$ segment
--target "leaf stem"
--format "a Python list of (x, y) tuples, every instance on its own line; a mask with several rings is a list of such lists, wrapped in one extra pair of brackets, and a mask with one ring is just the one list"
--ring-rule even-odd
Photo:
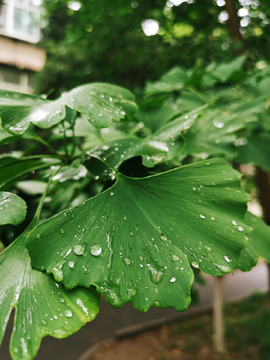
[(45, 190), (43, 193), (41, 198), (37, 209), (33, 220), (32, 223), (35, 222), (38, 224), (40, 216), (41, 211), (44, 203), (44, 201), (48, 193), (52, 183), (53, 179), (53, 178), (61, 168), (62, 166), (59, 167), (59, 168), (54, 171), (50, 177)]
[(34, 141), (35, 140), (39, 142), (45, 146), (53, 153), (56, 155), (59, 155), (57, 151), (47, 142), (37, 135), (34, 137)]

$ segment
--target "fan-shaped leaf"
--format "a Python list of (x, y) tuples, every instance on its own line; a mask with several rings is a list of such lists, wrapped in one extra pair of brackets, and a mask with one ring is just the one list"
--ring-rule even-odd
[(197, 163), (146, 178), (131, 178), (121, 175), (117, 175), (117, 181), (111, 188), (100, 194), (43, 222), (32, 231), (27, 242), (34, 267), (54, 274), (56, 281), (63, 281), (67, 289), (80, 285), (88, 287), (92, 284), (96, 285), (98, 291), (103, 293), (108, 302), (118, 307), (129, 301), (138, 309), (145, 310), (152, 306), (166, 307), (171, 306), (180, 311), (186, 308), (190, 302), (189, 293), (193, 277), (188, 261), (205, 272), (217, 276), (233, 270), (237, 265), (240, 252), (245, 243), (244, 233), (248, 228), (243, 222), (248, 196), (241, 190), (238, 173), (222, 160), (218, 159)]
[(3, 128), (13, 134), (19, 135), (25, 133), (31, 122), (41, 128), (48, 128), (58, 123), (66, 117), (66, 110), (65, 106), (84, 114), (95, 127), (101, 128), (110, 126), (112, 120), (119, 121), (127, 115), (130, 119), (137, 110), (137, 106), (134, 102), (134, 96), (126, 89), (113, 85), (98, 83), (83, 85), (63, 94), (59, 99), (52, 101), (29, 95), (8, 91), (0, 90), (0, 114)]
[(94, 319), (98, 312), (99, 308), (99, 294), (93, 289), (78, 288), (68, 292), (62, 285), (54, 281), (53, 277), (32, 269), (30, 263), (30, 258), (25, 245), (26, 234), (22, 235), (0, 254), (0, 271), (1, 275), (0, 296), (0, 319), (1, 323), (0, 332), (0, 345), (2, 340), (12, 308), (16, 308), (14, 324), (11, 340), (10, 347), (11, 356), (13, 360), (29, 360), (33, 359), (37, 352), (42, 338), (47, 335), (59, 338), (67, 337), (79, 329), (86, 323)]
[(27, 210), (27, 207), (25, 201), (21, 198), (15, 194), (9, 193), (11, 192), (6, 192), (0, 191), (0, 225), (10, 224), (15, 225), (17, 225), (21, 223), (25, 218)]

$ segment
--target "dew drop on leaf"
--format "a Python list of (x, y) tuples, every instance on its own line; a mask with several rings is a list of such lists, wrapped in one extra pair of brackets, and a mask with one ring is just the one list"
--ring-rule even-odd
[(99, 245), (96, 245), (92, 246), (91, 250), (91, 254), (94, 256), (97, 256), (101, 254), (102, 250), (102, 249)]
[(45, 320), (41, 320), (42, 325), (46, 325), (47, 324)]
[(125, 257), (124, 262), (128, 267), (131, 263), (131, 260), (129, 258), (126, 258)]
[(69, 269), (70, 268), (74, 268), (74, 263), (75, 265), (74, 261), (69, 261), (68, 264)]
[(71, 310), (66, 310), (65, 312), (65, 316), (68, 317), (72, 317), (72, 313)]
[(175, 262), (180, 260), (181, 259), (177, 256), (173, 254), (172, 256), (172, 260)]
[(237, 230), (241, 232), (244, 231), (244, 228), (240, 226), (239, 227), (238, 225)]
[(61, 235), (62, 234), (65, 232), (63, 228), (61, 228), (60, 231)]
[(225, 255), (224, 257), (225, 261), (229, 263), (230, 262), (232, 261), (231, 257), (229, 255)]
[(82, 255), (85, 249), (85, 244), (82, 245), (78, 244), (76, 245), (75, 245), (73, 250), (76, 255)]
[(176, 281), (176, 278), (174, 276), (170, 278), (170, 282), (172, 283)]
[(198, 268), (199, 265), (197, 261), (194, 261), (191, 263), (193, 267)]
[(200, 214), (200, 218), (203, 218), (204, 220), (205, 216), (204, 214)]
[(36, 239), (39, 239), (41, 236), (41, 234), (36, 234), (35, 238), (36, 236)]

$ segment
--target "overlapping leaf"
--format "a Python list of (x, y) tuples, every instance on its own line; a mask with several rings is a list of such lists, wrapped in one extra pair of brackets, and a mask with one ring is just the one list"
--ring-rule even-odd
[(146, 86), (145, 92), (148, 96), (156, 94), (160, 94), (168, 92), (177, 91), (181, 90), (184, 86), (185, 83), (188, 78), (187, 74), (187, 70), (179, 66), (176, 66), (167, 72), (157, 81), (153, 83), (149, 82)]
[(83, 85), (63, 94), (61, 98), (51, 101), (30, 95), (23, 94), (9, 91), (0, 90), (0, 116), (2, 120), (2, 125), (4, 129), (13, 134), (19, 135), (24, 133), (32, 122), (40, 128), (48, 128), (58, 123), (66, 117), (66, 106), (84, 114), (95, 127), (101, 128), (110, 126), (112, 120), (118, 121), (126, 116), (131, 118), (138, 108), (134, 102), (134, 96), (126, 89), (113, 85), (98, 83)]
[(56, 159), (19, 159), (11, 156), (7, 156), (0, 159), (0, 188), (4, 186), (10, 182), (32, 171), (37, 171), (35, 170), (48, 167), (51, 165), (56, 165), (60, 162)]
[(211, 154), (225, 154), (231, 157), (236, 155), (236, 152), (234, 143), (237, 139), (236, 131), (244, 127), (243, 122), (239, 121), (231, 116), (227, 116), (216, 110), (209, 110), (206, 114), (197, 121), (187, 132), (184, 137), (186, 142), (183, 152), (186, 155), (195, 155), (202, 158), (206, 158)]
[(262, 257), (269, 263), (270, 263), (270, 226), (266, 225), (264, 221), (260, 218), (256, 216), (249, 212), (247, 212), (245, 216), (245, 220), (247, 224), (253, 228), (252, 232), (248, 235), (248, 241), (250, 245), (250, 246), (256, 254)]
[(1, 344), (9, 317), (12, 309), (16, 308), (14, 323), (10, 346), (10, 352), (13, 360), (29, 360), (33, 359), (37, 352), (42, 338), (47, 335), (59, 338), (67, 337), (79, 329), (86, 323), (94, 319), (98, 312), (99, 308), (99, 294), (93, 289), (78, 288), (71, 291), (65, 290), (64, 286), (54, 281), (53, 277), (32, 269), (30, 263), (30, 258), (25, 245), (26, 233), (15, 240), (5, 251), (0, 254), (0, 271), (1, 275), (0, 298), (0, 319), (1, 323), (0, 332), (0, 344)]
[(146, 178), (131, 178), (119, 175), (115, 184), (106, 191), (45, 221), (34, 229), (29, 236), (27, 243), (34, 267), (54, 274), (55, 279), (64, 283), (67, 288), (73, 288), (79, 285), (87, 287), (94, 284), (99, 292), (103, 293), (108, 302), (118, 307), (129, 301), (138, 309), (145, 310), (152, 306), (166, 307), (171, 306), (179, 310), (185, 309), (190, 301), (189, 292), (193, 277), (189, 262), (207, 273), (217, 276), (233, 270), (237, 265), (240, 252), (246, 241), (244, 235), (248, 228), (243, 222), (248, 196), (241, 190), (238, 173), (222, 160), (215, 159), (205, 162), (197, 163)]
[(102, 160), (104, 160), (112, 166), (117, 169), (123, 161), (136, 156), (142, 156), (144, 165), (148, 167), (153, 167), (155, 164), (167, 161), (178, 155), (184, 145), (184, 142), (181, 133), (183, 130), (187, 130), (196, 120), (198, 116), (204, 112), (205, 108), (204, 106), (191, 112), (172, 121), (158, 130), (153, 134), (143, 139), (136, 137), (132, 137), (101, 145), (88, 152), (89, 155), (97, 157)]
[(25, 201), (17, 195), (9, 192), (0, 191), (0, 225), (10, 224), (14, 225), (18, 225), (19, 224), (25, 219), (27, 208)]
[(244, 138), (240, 139), (238, 149), (238, 153), (236, 157), (235, 156), (235, 161), (242, 164), (251, 163), (261, 168), (266, 171), (270, 171), (270, 135), (267, 131), (263, 131), (263, 132), (251, 134), (248, 138)]

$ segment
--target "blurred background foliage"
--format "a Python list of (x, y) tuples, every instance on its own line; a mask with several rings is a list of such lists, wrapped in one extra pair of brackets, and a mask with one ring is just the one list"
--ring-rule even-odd
[(268, 0), (226, 0), (210, 0), (141, 0), (136, 1), (116, 0), (112, 2), (108, 0), (91, 1), (45, 0), (44, 5), (42, 46), (46, 49), (48, 58), (44, 70), (36, 76), (36, 93), (48, 93), (53, 89), (52, 98), (57, 97), (61, 92), (82, 84), (97, 81), (108, 82), (124, 86), (134, 91), (137, 96), (141, 94), (147, 80), (155, 81), (166, 71), (176, 65), (188, 68), (194, 67), (205, 68), (211, 61), (228, 62), (245, 51), (247, 55), (246, 66), (263, 68), (270, 55), (270, 44), (268, 40), (270, 29), (270, 9)]

